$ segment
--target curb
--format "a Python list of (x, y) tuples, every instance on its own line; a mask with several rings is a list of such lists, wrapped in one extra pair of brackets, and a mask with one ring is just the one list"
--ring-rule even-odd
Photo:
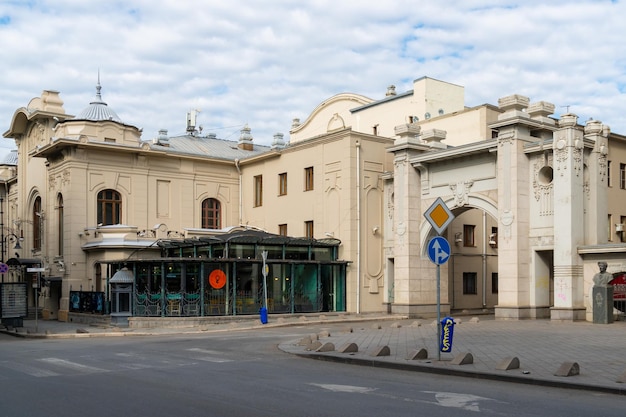
[(313, 352), (309, 353), (296, 352), (291, 349), (284, 348), (283, 345), (292, 345), (298, 342), (294, 341), (287, 344), (279, 345), (279, 349), (287, 353), (303, 358), (355, 365), (366, 366), (396, 370), (419, 372), (441, 375), (453, 376), (496, 381), (516, 383), (557, 388), (583, 390), (611, 394), (622, 395), (626, 395), (626, 386), (623, 388), (615, 388), (574, 382), (556, 381), (531, 377), (525, 377), (496, 373), (492, 373), (481, 371), (470, 371), (459, 369), (451, 369), (446, 367), (428, 366), (417, 363), (403, 363), (383, 361), (373, 359), (359, 358), (349, 356), (325, 355)]

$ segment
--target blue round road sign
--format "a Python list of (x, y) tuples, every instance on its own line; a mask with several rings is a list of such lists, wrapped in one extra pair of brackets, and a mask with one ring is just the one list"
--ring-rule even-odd
[(9, 268), (7, 264), (5, 263), (0, 263), (0, 274), (4, 274), (8, 272), (9, 270)]
[(429, 258), (434, 264), (439, 265), (446, 263), (450, 256), (451, 251), (450, 246), (447, 240), (440, 236), (438, 236), (431, 239), (428, 244), (427, 250)]

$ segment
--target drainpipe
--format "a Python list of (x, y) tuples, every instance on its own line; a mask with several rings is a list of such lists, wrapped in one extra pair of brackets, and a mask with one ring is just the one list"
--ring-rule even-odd
[(240, 167), (240, 161), (238, 158), (234, 160), (235, 164), (235, 166), (238, 172), (239, 182), (239, 203), (238, 214), (239, 218), (238, 221), (238, 225), (242, 225), (242, 198), (243, 194), (242, 187), (242, 175)]
[(361, 206), (360, 179), (361, 175), (360, 156), (360, 150), (361, 146), (359, 141), (357, 140), (355, 145), (356, 147), (356, 171), (357, 175), (356, 182), (356, 212), (357, 234), (356, 261), (357, 259), (357, 276), (356, 299), (356, 314), (360, 314), (360, 310), (361, 302), (360, 298), (361, 280)]
[(486, 296), (487, 298), (486, 291), (487, 291), (486, 287), (487, 277), (487, 244), (489, 237), (487, 229), (487, 213), (483, 210), (483, 228), (484, 234), (483, 238), (482, 259), (482, 300), (483, 308), (486, 308)]

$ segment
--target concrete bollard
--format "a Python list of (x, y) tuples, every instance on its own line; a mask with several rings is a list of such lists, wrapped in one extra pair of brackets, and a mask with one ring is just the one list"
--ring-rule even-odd
[(497, 370), (504, 370), (519, 369), (520, 367), (520, 362), (518, 358), (516, 357), (510, 357), (502, 360), (497, 364), (496, 369)]
[(357, 343), (347, 343), (344, 345), (339, 349), (338, 348), (338, 352), (343, 353), (351, 353), (358, 352), (358, 346), (355, 344)]
[(473, 364), (473, 357), (471, 353), (461, 353), (456, 356), (455, 357), (451, 362), (452, 365), (460, 365)]
[(370, 354), (370, 356), (377, 357), (390, 356), (390, 348), (387, 346), (381, 346), (373, 350)]
[(316, 340), (317, 341), (314, 341), (306, 347), (306, 350), (309, 351), (317, 351), (322, 345), (322, 343)]
[(330, 352), (335, 350), (335, 347), (333, 343), (329, 342), (327, 342), (317, 349), (316, 352)]
[(580, 371), (579, 364), (575, 362), (565, 362), (561, 364), (561, 365), (557, 370), (554, 375), (556, 376), (567, 377), (577, 375), (579, 375)]
[(425, 348), (421, 348), (421, 349), (411, 351), (407, 357), (407, 360), (418, 360), (427, 359), (428, 357), (428, 353), (426, 349)]

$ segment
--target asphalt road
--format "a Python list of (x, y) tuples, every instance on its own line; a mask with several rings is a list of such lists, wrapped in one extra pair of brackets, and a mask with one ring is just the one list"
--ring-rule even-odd
[(623, 416), (626, 409), (626, 397), (572, 390), (558, 389), (342, 364), (301, 358), (279, 351), (277, 343), (298, 339), (320, 329), (301, 326), (250, 331), (237, 331), (189, 336), (182, 336), (31, 340), (0, 335), (0, 413), (3, 417), (76, 416), (103, 417), (120, 416), (183, 417), (204, 416), (364, 416), (457, 416), (480, 415), (509, 416)]

